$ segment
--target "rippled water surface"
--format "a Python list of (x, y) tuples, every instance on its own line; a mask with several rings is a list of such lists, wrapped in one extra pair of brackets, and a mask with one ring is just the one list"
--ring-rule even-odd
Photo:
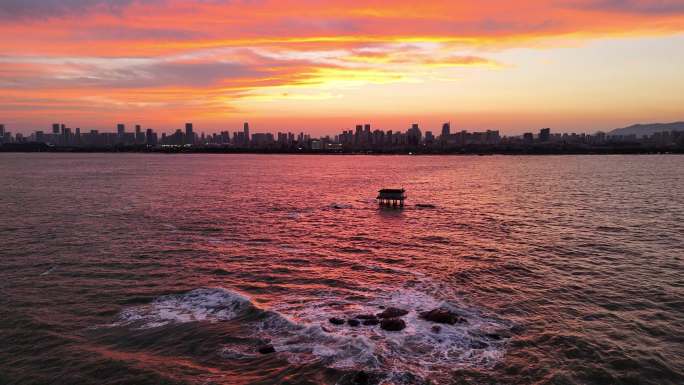
[[(74, 154), (0, 154), (0, 384), (683, 384), (684, 378), (684, 156), (445, 157)], [(405, 309), (406, 330), (387, 332), (376, 326), (335, 326), (327, 319), (377, 313), (390, 306)], [(374, 199), (379, 187), (405, 187), (410, 197), (404, 210), (379, 209)], [(436, 329), (418, 313), (446, 306), (466, 321)], [(272, 344), (276, 353), (259, 354), (259, 347)]]

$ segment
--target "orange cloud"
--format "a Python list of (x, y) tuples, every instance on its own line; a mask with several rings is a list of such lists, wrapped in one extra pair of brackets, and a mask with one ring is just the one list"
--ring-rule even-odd
[(231, 101), (248, 98), (290, 96), (294, 93), (280, 89), (319, 86), (328, 88), (320, 95), (331, 95), (330, 87), (417, 80), (437, 69), (480, 68), (500, 68), (506, 64), (487, 56), (505, 47), (525, 47), (558, 38), (586, 39), (601, 36), (674, 34), (684, 31), (684, 8), (678, 0), (643, 0), (493, 1), (479, 2), (382, 0), (358, 2), (348, 1), (213, 1), (147, 0), (7, 0), (0, 3), (0, 88), (4, 115), (20, 115), (32, 110), (55, 114), (70, 113), (93, 114), (108, 110), (135, 111), (160, 117), (170, 112), (217, 116), (236, 110)]

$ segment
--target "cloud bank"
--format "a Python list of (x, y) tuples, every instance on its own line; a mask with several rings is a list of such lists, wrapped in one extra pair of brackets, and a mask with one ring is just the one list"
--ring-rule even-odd
[(0, 53), (0, 90), (12, 100), (33, 101), (35, 109), (47, 109), (64, 104), (40, 103), (45, 92), (79, 106), (146, 107), (149, 113), (164, 114), (171, 108), (187, 107), (190, 112), (213, 113), (211, 108), (233, 111), (235, 101), (267, 95), (287, 98), (296, 89), (318, 87), (327, 95), (336, 93), (333, 88), (402, 82), (417, 83), (467, 69), (498, 71), (507, 67), (507, 63), (494, 59), (493, 53), (506, 49), (544, 46), (559, 39), (588, 40), (609, 36), (629, 36), (672, 35), (684, 32), (684, 2), (673, 0), (535, 0), (478, 2), (383, 0), (357, 2), (336, 0), (325, 1), (305, 0), (288, 2), (271, 0), (199, 1), (161, 0), (2, 0), (0, 4)]

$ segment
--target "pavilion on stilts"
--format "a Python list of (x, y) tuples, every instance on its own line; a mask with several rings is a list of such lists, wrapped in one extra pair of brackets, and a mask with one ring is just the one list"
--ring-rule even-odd
[(378, 199), (380, 206), (395, 207), (404, 207), (404, 201), (407, 197), (404, 189), (402, 188), (400, 189), (381, 189), (376, 199)]

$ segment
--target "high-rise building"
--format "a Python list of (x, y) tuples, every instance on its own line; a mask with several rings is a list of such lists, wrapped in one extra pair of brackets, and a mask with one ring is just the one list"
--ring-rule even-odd
[(147, 129), (145, 135), (145, 141), (147, 145), (152, 146), (156, 146), (158, 142), (158, 138), (156, 133), (154, 133), (152, 129)]
[(450, 123), (448, 122), (446, 123), (444, 123), (442, 127), (441, 136), (442, 140), (445, 140), (450, 134)]
[(145, 132), (143, 132), (140, 125), (136, 125), (135, 128), (135, 144), (142, 144), (146, 143), (146, 136)]
[(361, 125), (356, 125), (354, 137), (354, 141), (355, 145), (358, 145), (362, 143), (363, 139), (362, 140), (363, 134), (363, 126)]
[(422, 133), (420, 129), (418, 124), (414, 123), (411, 128), (407, 131), (407, 135), (408, 143), (412, 145), (417, 145), (421, 144), (422, 138)]
[(501, 138), (500, 134), (498, 130), (487, 130), (486, 133), (486, 143), (489, 144), (497, 144), (500, 142)]
[(252, 145), (255, 147), (260, 148), (264, 148), (272, 145), (274, 141), (274, 136), (270, 133), (256, 133), (252, 135)]
[(58, 123), (53, 123), (52, 126), (52, 132), (54, 135), (58, 135), (60, 132), (60, 124)]
[(4, 124), (0, 124), (0, 137), (4, 137), (5, 132), (5, 128)]
[(244, 134), (245, 145), (249, 145), (250, 141), (249, 127), (249, 123), (247, 122), (245, 122), (243, 126), (243, 130)]
[(193, 145), (195, 142), (195, 135), (193, 129), (193, 124), (191, 123), (186, 123), (185, 126), (185, 144)]
[(428, 146), (429, 145), (433, 144), (435, 138), (434, 137), (433, 133), (430, 131), (426, 131), (425, 136), (425, 142)]
[(119, 138), (119, 139), (123, 138), (123, 137), (125, 133), (125, 125), (123, 124), (117, 124), (117, 135)]
[(548, 142), (550, 139), (550, 128), (544, 128), (540, 130), (539, 137), (539, 141), (542, 142)]

